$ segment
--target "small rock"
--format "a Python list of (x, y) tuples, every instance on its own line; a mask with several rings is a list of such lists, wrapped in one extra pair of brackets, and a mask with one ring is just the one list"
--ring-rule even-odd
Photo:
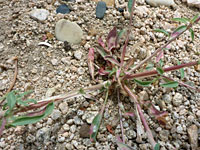
[(80, 137), (85, 138), (86, 138), (90, 137), (89, 132), (90, 130), (90, 126), (87, 124), (83, 124), (80, 129), (79, 131)]
[(1, 53), (4, 49), (3, 50), (4, 46), (3, 43), (0, 43), (0, 51)]
[(56, 59), (52, 59), (51, 61), (52, 65), (56, 66), (57, 64), (58, 66), (58, 60)]
[(37, 131), (36, 136), (36, 140), (39, 141), (43, 143), (44, 142), (45, 143), (49, 141), (50, 139), (50, 128), (44, 127), (43, 128)]
[(147, 92), (145, 91), (141, 91), (139, 94), (140, 101), (141, 100), (149, 100), (149, 96)]
[(68, 150), (72, 150), (73, 149), (73, 145), (72, 145), (69, 143), (68, 142), (65, 146), (66, 149)]
[(162, 98), (165, 102), (166, 103), (170, 104), (172, 100), (172, 96), (169, 94), (165, 94), (165, 96), (164, 94)]
[(177, 128), (177, 133), (182, 133), (183, 132), (183, 128), (180, 124)]
[(51, 115), (52, 119), (55, 120), (56, 120), (61, 117), (61, 112), (60, 111), (55, 109), (55, 111), (54, 109)]
[(66, 114), (68, 111), (68, 104), (65, 102), (63, 102), (59, 104), (59, 109), (61, 110), (62, 114)]
[(30, 17), (37, 20), (42, 21), (46, 20), (49, 14), (49, 11), (45, 9), (35, 9), (30, 12)]
[(85, 69), (81, 67), (79, 67), (77, 71), (79, 75), (81, 75), (85, 73)]
[(76, 59), (80, 60), (82, 57), (82, 52), (80, 51), (75, 51), (74, 56)]
[(101, 1), (97, 3), (96, 12), (96, 17), (99, 19), (103, 19), (104, 16), (106, 11), (106, 3), (102, 1)]
[(197, 150), (198, 144), (198, 127), (196, 125), (192, 125), (188, 128), (187, 132), (188, 131), (189, 139), (190, 145), (191, 143), (192, 150)]
[(182, 102), (183, 101), (183, 97), (180, 93), (176, 93), (174, 97), (173, 98), (173, 103), (175, 106), (179, 106)]
[(65, 131), (69, 131), (69, 129), (70, 129), (68, 124), (64, 124), (63, 127), (63, 128)]
[(81, 42), (81, 39), (83, 35), (83, 32), (79, 25), (74, 22), (71, 22), (67, 20), (63, 19), (59, 20), (56, 24), (55, 31), (56, 38), (61, 41), (66, 41), (70, 43), (77, 44)]
[(50, 97), (55, 93), (56, 89), (54, 86), (53, 88), (49, 88), (46, 93), (45, 96), (46, 98)]
[(139, 6), (137, 7), (136, 8), (136, 13), (141, 19), (144, 15), (145, 16), (149, 13), (149, 9), (145, 6)]
[(75, 133), (76, 129), (76, 125), (73, 125), (70, 127), (70, 131), (73, 133)]
[(64, 4), (60, 5), (56, 10), (56, 13), (66, 14), (70, 13), (70, 8), (67, 6), (69, 5)]
[(162, 5), (169, 6), (174, 6), (175, 4), (174, 0), (146, 0), (147, 3), (152, 6), (158, 6)]
[(123, 11), (124, 13), (124, 8), (119, 8), (121, 7), (117, 8), (118, 11), (122, 13)]

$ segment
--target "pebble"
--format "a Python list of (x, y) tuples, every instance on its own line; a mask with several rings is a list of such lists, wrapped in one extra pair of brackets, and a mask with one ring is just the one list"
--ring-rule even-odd
[(176, 93), (174, 97), (173, 98), (173, 105), (175, 106), (179, 106), (181, 103), (182, 105), (183, 97), (180, 93)]
[(77, 60), (81, 60), (82, 56), (82, 52), (80, 51), (75, 51), (74, 56)]
[(165, 102), (166, 103), (170, 104), (172, 100), (172, 98), (171, 94), (165, 94), (165, 96), (164, 94), (162, 98)]
[(66, 14), (70, 13), (70, 7), (69, 9), (68, 5), (64, 4), (62, 4), (56, 9), (56, 13)]
[(62, 114), (66, 114), (68, 111), (68, 106), (67, 102), (63, 102), (59, 104), (59, 109), (61, 110)]
[(99, 19), (103, 19), (104, 16), (106, 11), (106, 3), (102, 1), (100, 1), (97, 3), (96, 12), (96, 17)]
[(75, 133), (76, 129), (76, 125), (73, 125), (70, 127), (70, 131), (73, 133)]
[(35, 9), (30, 12), (30, 17), (37, 20), (42, 21), (46, 20), (49, 14), (49, 11), (45, 9)]
[(65, 124), (64, 123), (63, 128), (65, 131), (69, 131), (70, 128), (68, 124)]
[(57, 64), (58, 66), (58, 60), (56, 59), (52, 59), (51, 61), (52, 65), (56, 66)]
[(36, 140), (42, 142), (46, 143), (47, 142), (50, 140), (50, 128), (45, 127), (41, 128), (41, 129), (37, 131), (36, 136)]
[(52, 119), (55, 120), (56, 120), (61, 117), (61, 112), (60, 111), (55, 109), (55, 111), (54, 109), (51, 115)]
[(80, 137), (85, 138), (86, 138), (90, 137), (89, 132), (90, 130), (90, 126), (87, 124), (83, 124), (80, 129), (79, 131)]
[(4, 49), (3, 50), (4, 46), (3, 43), (0, 43), (0, 51), (1, 53)]
[(77, 71), (79, 75), (81, 75), (85, 73), (85, 69), (81, 67), (79, 67)]
[(56, 38), (61, 41), (66, 41), (70, 43), (76, 44), (80, 43), (83, 35), (83, 32), (79, 25), (74, 22), (71, 22), (67, 20), (63, 19), (59, 20), (56, 24), (55, 31)]
[(198, 127), (196, 125), (192, 125), (186, 130), (188, 131), (189, 139), (190, 145), (191, 143), (192, 150), (197, 150), (198, 144)]
[(162, 5), (169, 6), (174, 6), (175, 4), (174, 0), (146, 0), (147, 3), (152, 6), (158, 6)]

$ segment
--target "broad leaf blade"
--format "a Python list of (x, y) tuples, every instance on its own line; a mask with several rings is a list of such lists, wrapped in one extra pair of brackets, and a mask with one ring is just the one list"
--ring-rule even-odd
[(135, 0), (129, 0), (128, 3), (128, 9), (129, 13), (131, 13), (132, 7)]
[(134, 80), (138, 85), (143, 86), (149, 86), (152, 82), (153, 84), (153, 80), (151, 81), (143, 81), (135, 79)]
[(160, 85), (163, 87), (172, 88), (179, 86), (177, 85), (179, 85), (179, 83), (175, 81), (170, 81), (172, 82), (168, 82)]
[(116, 65), (120, 66), (120, 64), (114, 57), (109, 55), (110, 56), (105, 56), (105, 60), (107, 60), (111, 62), (112, 64), (116, 64)]
[(178, 35), (183, 32), (187, 29), (187, 26), (185, 25), (178, 27), (171, 35), (172, 38), (176, 37)]
[(10, 91), (6, 97), (7, 103), (7, 104), (9, 108), (9, 110), (12, 110), (16, 103), (16, 97), (13, 91), (11, 93)]
[(186, 18), (173, 18), (172, 21), (175, 21), (180, 22), (186, 24), (189, 22), (190, 22), (190, 20)]
[(157, 67), (156, 69), (159, 74), (162, 75), (164, 72), (165, 71), (161, 68), (163, 67)]
[(114, 27), (109, 33), (107, 39), (108, 49), (109, 51), (116, 47), (116, 43), (117, 33), (116, 27)]
[(94, 80), (94, 48), (90, 48), (89, 50), (88, 57), (88, 66), (90, 74), (93, 80)]
[(29, 117), (31, 116), (21, 116), (15, 119), (10, 125), (13, 126), (17, 126), (31, 124), (35, 123), (41, 120), (51, 114), (54, 108), (54, 103), (49, 103), (51, 104), (48, 104), (45, 110), (44, 114), (37, 116)]
[(192, 41), (194, 41), (194, 33), (193, 29), (190, 28), (189, 30), (191, 34)]
[(155, 32), (159, 32), (164, 34), (168, 36), (170, 35), (166, 30), (162, 29), (154, 29)]
[(98, 113), (93, 120), (93, 121), (90, 127), (90, 137), (91, 141), (95, 141), (96, 143), (96, 139), (98, 132), (101, 122), (102, 118), (102, 114), (100, 113)]

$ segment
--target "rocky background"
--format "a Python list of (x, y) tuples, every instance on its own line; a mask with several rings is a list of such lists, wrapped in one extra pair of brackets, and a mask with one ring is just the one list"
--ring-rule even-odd
[[(105, 39), (109, 31), (115, 26), (119, 30), (127, 27), (129, 19), (129, 14), (126, 7), (127, 5), (127, 0), (103, 0), (104, 2), (97, 3), (98, 0), (58, 0), (0, 0), (0, 97), (4, 94), (8, 88), (14, 74), (14, 64), (10, 64), (8, 60), (14, 56), (18, 57), (19, 63), (18, 67), (19, 71), (14, 89), (22, 91), (33, 90), (31, 97), (38, 99), (64, 93), (73, 89), (95, 84), (104, 80), (100, 77), (98, 81), (91, 81), (87, 65), (87, 59), (88, 49), (96, 44), (97, 39), (101, 36)], [(5, 150), (71, 150), (75, 149), (82, 150), (117, 150), (115, 136), (108, 131), (106, 126), (110, 125), (115, 134), (120, 134), (118, 110), (116, 103), (110, 100), (104, 114), (104, 121), (101, 126), (96, 143), (91, 143), (87, 133), (88, 126), (100, 109), (103, 100), (100, 95), (96, 100), (90, 100), (83, 97), (76, 98), (61, 102), (56, 104), (56, 108), (53, 112), (51, 116), (35, 124), (14, 128), (10, 128), (4, 131), (0, 141), (0, 149)], [(161, 144), (161, 150), (170, 150), (174, 149), (181, 150), (198, 150), (200, 139), (200, 93), (181, 87), (174, 89), (166, 89), (158, 87), (142, 88), (136, 90), (143, 99), (150, 100), (161, 110), (169, 111), (168, 127), (161, 127), (156, 121), (145, 114), (156, 140)], [(171, 21), (172, 18), (179, 17), (193, 18), (199, 11), (200, 4), (199, 0), (194, 1), (186, 0), (181, 1), (179, 0), (137, 0), (130, 40), (128, 47), (130, 57), (134, 57), (137, 62), (148, 56), (159, 47), (166, 42), (165, 37), (162, 33), (155, 33), (152, 29), (163, 28), (169, 31), (173, 31), (179, 24)], [(186, 62), (199, 59), (200, 53), (200, 25), (194, 25), (195, 39), (192, 43), (189, 31), (172, 43), (172, 48), (165, 55), (166, 66), (176, 64), (178, 60), (182, 62)], [(138, 135), (137, 123), (129, 119), (123, 119), (127, 144), (138, 150), (147, 150), (151, 148), (145, 133)], [(198, 66), (185, 69), (186, 76), (183, 81), (200, 88), (200, 65)], [(123, 102), (127, 111), (133, 109), (129, 104), (129, 100), (127, 99)], [(176, 79), (180, 78), (179, 72), (175, 72), (170, 75)]]

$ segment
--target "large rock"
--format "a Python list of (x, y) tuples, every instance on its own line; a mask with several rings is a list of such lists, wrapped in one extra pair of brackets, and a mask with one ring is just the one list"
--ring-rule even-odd
[(99, 19), (103, 19), (104, 16), (106, 11), (106, 3), (102, 1), (98, 2), (96, 9), (96, 17)]
[(81, 42), (81, 39), (83, 35), (83, 32), (79, 25), (73, 22), (67, 21), (69, 20), (62, 19), (60, 20), (56, 23), (55, 32), (56, 38), (61, 41), (66, 41), (70, 43), (77, 44)]
[(45, 9), (35, 9), (30, 12), (30, 17), (36, 20), (42, 21), (46, 20), (49, 14), (49, 11)]
[(159, 5), (171, 6), (175, 5), (175, 4), (174, 0), (146, 0), (147, 3), (152, 6), (161, 6)]

